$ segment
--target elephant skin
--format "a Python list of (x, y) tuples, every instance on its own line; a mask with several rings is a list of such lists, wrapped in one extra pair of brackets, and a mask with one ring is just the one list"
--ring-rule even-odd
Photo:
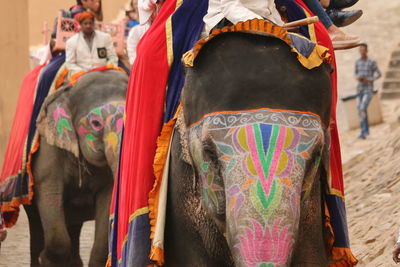
[[(167, 203), (167, 211), (165, 235), (165, 266), (193, 267), (252, 266), (327, 266), (329, 261), (323, 204), (323, 198), (327, 190), (326, 160), (329, 153), (327, 129), (330, 121), (331, 95), (330, 66), (325, 64), (311, 70), (303, 68), (285, 43), (276, 38), (245, 33), (224, 33), (206, 43), (195, 60), (194, 67), (188, 69), (182, 98), (183, 108), (183, 130), (175, 132), (172, 140)], [(264, 155), (255, 158), (256, 150), (250, 150), (252, 145), (266, 149), (276, 143), (267, 143), (267, 134), (270, 128), (286, 143), (273, 156), (280, 162), (284, 159), (293, 163), (292, 170), (283, 176), (289, 167), (282, 164), (279, 180), (276, 172), (271, 185), (263, 182), (258, 167), (268, 165), (256, 164)], [(251, 143), (250, 137), (260, 130), (259, 142)], [(288, 126), (303, 121), (304, 129)], [(272, 196), (278, 192), (281, 200), (277, 201)], [(284, 148), (292, 150), (283, 158)], [(307, 142), (309, 150), (301, 150)], [(183, 159), (186, 153), (189, 159)], [(300, 136), (297, 140), (293, 135)], [(269, 189), (269, 194), (263, 194)], [(294, 157), (298, 160), (290, 161)]]
[(37, 123), (40, 136), (40, 150), (32, 157), (32, 168), (34, 179), (34, 197), (31, 205), (24, 206), (29, 219), (31, 238), (31, 266), (83, 266), (79, 253), (79, 236), (83, 222), (95, 219), (95, 236), (90, 258), (89, 266), (105, 266), (108, 253), (108, 235), (109, 209), (113, 187), (115, 172), (118, 161), (125, 102), (125, 97), (128, 79), (127, 75), (119, 71), (109, 70), (104, 72), (94, 72), (86, 74), (73, 86), (61, 88), (55, 93), (47, 98), (39, 115)]

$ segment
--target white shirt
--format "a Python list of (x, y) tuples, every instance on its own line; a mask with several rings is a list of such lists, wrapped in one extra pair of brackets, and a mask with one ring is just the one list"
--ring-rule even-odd
[(148, 29), (149, 29), (150, 25), (148, 24), (144, 24), (146, 25), (138, 25), (133, 27), (129, 32), (129, 34), (127, 38), (127, 51), (130, 65), (131, 64), (132, 65), (136, 57), (136, 48), (140, 40)]
[(117, 66), (118, 64), (118, 58), (116, 55), (111, 36), (109, 34), (96, 30), (95, 29), (92, 45), (92, 49), (90, 49), (87, 43), (84, 38), (84, 34), (80, 32), (71, 37), (66, 43), (66, 66), (69, 70), (70, 75), (82, 71), (87, 71), (91, 69), (110, 64)]
[(234, 24), (235, 24), (241, 21), (245, 21), (256, 18), (261, 19), (265, 18), (269, 20), (278, 25), (283, 25), (280, 15), (276, 8), (274, 0), (209, 0), (209, 4), (208, 11), (204, 19), (205, 25), (205, 29), (208, 34), (212, 28), (216, 26), (223, 18), (227, 19)]
[(150, 21), (149, 21), (153, 13), (156, 11), (157, 7), (157, 1), (159, 0), (138, 0), (138, 9), (139, 21), (141, 25), (148, 24), (150, 24)]

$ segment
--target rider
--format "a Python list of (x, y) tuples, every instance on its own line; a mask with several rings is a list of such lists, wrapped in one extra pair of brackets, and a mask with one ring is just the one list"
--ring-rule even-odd
[(118, 61), (111, 37), (109, 34), (94, 29), (95, 26), (94, 21), (95, 15), (91, 12), (83, 12), (78, 15), (77, 19), (80, 24), (81, 29), (80, 32), (71, 37), (66, 44), (66, 66), (69, 70), (71, 75), (78, 72), (87, 71), (94, 68), (111, 64), (117, 67)]
[(139, 0), (137, 4), (138, 4), (138, 14), (140, 24), (130, 29), (127, 39), (127, 51), (129, 59), (129, 63), (132, 65), (136, 57), (136, 49), (139, 42), (145, 33), (150, 27), (157, 13), (157, 9), (162, 5), (161, 1), (147, 0)]
[(210, 0), (207, 14), (204, 18), (206, 32), (209, 33), (214, 27), (221, 28), (225, 26), (230, 26), (241, 21), (245, 21), (257, 18), (258, 19), (266, 19), (278, 25), (283, 25), (280, 15), (276, 8), (274, 0)]
[[(278, 25), (283, 25), (280, 15), (275, 6), (275, 0), (210, 0), (209, 3), (208, 13), (204, 18), (206, 34), (210, 32), (213, 28), (221, 28), (225, 26), (230, 26), (239, 22), (254, 19), (266, 19)], [(338, 49), (347, 49), (357, 46), (360, 42), (359, 37), (346, 34), (333, 24), (333, 23), (322, 7), (318, 0), (304, 0), (305, 4), (319, 17), (326, 28), (331, 38), (334, 43), (334, 47)]]

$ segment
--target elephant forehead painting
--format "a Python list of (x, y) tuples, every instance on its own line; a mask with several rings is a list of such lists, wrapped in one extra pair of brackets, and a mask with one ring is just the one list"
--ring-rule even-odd
[(290, 258), (298, 228), (300, 213), (300, 202), (307, 197), (320, 163), (324, 141), (324, 133), (319, 116), (312, 113), (265, 109), (259, 110), (215, 113), (204, 116), (201, 121), (196, 123), (189, 128), (189, 141), (190, 151), (201, 186), (202, 200), (210, 213), (226, 216), (226, 227), (228, 242), (232, 249), (239, 251), (233, 255), (240, 255), (240, 259), (234, 260), (244, 266), (264, 267), (289, 265)]
[(125, 106), (124, 102), (111, 102), (111, 103), (92, 109), (88, 114), (79, 121), (78, 132), (79, 138), (84, 142), (86, 149), (96, 152), (95, 141), (104, 141), (102, 140), (98, 140), (99, 138), (96, 134), (106, 129), (106, 136), (101, 136), (105, 141), (106, 150), (110, 149), (114, 151), (118, 150), (123, 126), (123, 119)]

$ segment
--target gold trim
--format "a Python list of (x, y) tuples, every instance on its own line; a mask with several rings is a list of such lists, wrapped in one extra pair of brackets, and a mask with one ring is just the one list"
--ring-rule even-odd
[(173, 50), (173, 42), (172, 23), (172, 15), (167, 19), (166, 24), (166, 38), (167, 52), (168, 66), (171, 67), (174, 59)]

